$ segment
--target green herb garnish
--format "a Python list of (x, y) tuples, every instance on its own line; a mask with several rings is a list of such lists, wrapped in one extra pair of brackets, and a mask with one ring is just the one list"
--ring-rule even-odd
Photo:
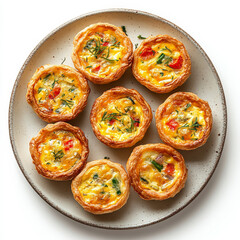
[(48, 74), (44, 77), (44, 81), (48, 80), (48, 78), (52, 75), (50, 73)]
[(72, 100), (68, 100), (62, 99), (61, 100), (62, 105), (69, 107), (71, 109), (72, 108), (74, 104)]
[[(72, 92), (76, 90), (76, 88), (73, 84), (73, 86), (70, 86), (72, 87), (67, 90), (70, 92)], [(62, 95), (62, 97), (63, 97), (63, 96)]]
[(171, 54), (172, 52), (166, 45), (165, 47), (160, 50), (164, 50), (162, 51), (166, 50), (169, 51)]
[(64, 154), (63, 150), (58, 150), (60, 151), (55, 152), (55, 149), (52, 153), (54, 157), (55, 161), (59, 161), (64, 155)]
[(188, 103), (185, 108), (184, 111), (186, 111), (190, 106), (191, 108), (191, 103)]
[(52, 88), (54, 88), (55, 84), (59, 81), (58, 80), (54, 78), (54, 80), (52, 84)]
[(152, 160), (150, 161), (155, 168), (156, 168), (160, 173), (163, 168), (163, 165), (162, 164), (158, 164), (155, 160)]
[(95, 173), (93, 176), (94, 181), (95, 180), (98, 179), (99, 175), (98, 177), (98, 173)]
[(38, 90), (38, 94), (45, 88), (39, 87)]
[(191, 127), (190, 125), (190, 130), (198, 131), (197, 130), (197, 128), (201, 126), (203, 126), (199, 124), (197, 118), (197, 116), (194, 121), (193, 120)]
[(138, 39), (145, 39), (147, 38), (140, 35), (138, 35)]
[(144, 179), (146, 178), (140, 177), (140, 180), (145, 183), (148, 184), (149, 183), (148, 180)]
[(119, 181), (115, 178), (113, 178), (112, 181), (113, 188), (116, 190), (117, 195), (120, 195), (121, 193), (120, 186), (119, 185)]
[(128, 36), (127, 34), (126, 27), (125, 26), (121, 26), (122, 31)]
[(131, 104), (135, 104), (135, 102), (132, 98), (128, 96), (127, 98), (133, 103)]
[(163, 63), (163, 59), (164, 59), (166, 55), (163, 53), (161, 53), (157, 60), (157, 64), (162, 64)]
[(64, 57), (63, 61), (60, 63), (62, 64), (66, 61), (66, 57)]

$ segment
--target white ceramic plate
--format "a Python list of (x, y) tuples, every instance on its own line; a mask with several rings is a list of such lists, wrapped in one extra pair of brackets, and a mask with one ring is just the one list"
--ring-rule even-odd
[[(212, 175), (220, 158), (224, 143), (226, 131), (226, 107), (224, 94), (220, 80), (213, 65), (201, 47), (185, 32), (175, 25), (162, 18), (146, 13), (133, 10), (119, 9), (112, 9), (87, 14), (79, 17), (59, 27), (42, 40), (32, 52), (25, 62), (17, 77), (12, 93), (9, 111), (9, 130), (13, 150), (18, 163), (25, 177), (40, 196), (54, 208), (71, 218), (82, 223), (103, 228), (123, 229), (140, 227), (161, 221), (177, 213), (191, 202), (205, 186)], [(161, 201), (144, 201), (132, 189), (127, 203), (122, 209), (110, 214), (96, 216), (84, 211), (80, 205), (73, 198), (70, 187), (71, 182), (57, 182), (45, 179), (37, 173), (31, 159), (28, 143), (46, 123), (39, 118), (27, 103), (25, 97), (28, 82), (38, 66), (46, 64), (64, 64), (74, 67), (71, 58), (73, 38), (79, 31), (91, 24), (97, 22), (107, 22), (119, 26), (126, 25), (127, 33), (134, 45), (141, 42), (136, 36), (140, 35), (145, 36), (161, 34), (167, 34), (177, 38), (184, 43), (190, 55), (192, 62), (192, 74), (185, 84), (174, 91), (189, 91), (195, 93), (201, 98), (208, 101), (212, 109), (213, 115), (213, 128), (210, 138), (204, 146), (192, 151), (180, 151), (184, 157), (189, 171), (189, 175), (184, 189), (172, 199)], [(133, 88), (139, 91), (151, 106), (154, 114), (156, 109), (170, 94), (159, 94), (153, 93), (138, 83), (134, 78), (129, 68), (121, 79), (113, 83), (102, 86), (90, 83), (91, 91), (87, 107), (77, 118), (69, 123), (81, 127), (89, 141), (90, 153), (88, 161), (109, 157), (112, 161), (121, 163), (124, 167), (133, 148), (123, 149), (111, 149), (97, 140), (92, 131), (89, 119), (90, 110), (94, 100), (106, 90), (119, 85), (129, 88)], [(154, 118), (151, 125), (142, 141), (135, 145), (161, 142), (155, 126)]]

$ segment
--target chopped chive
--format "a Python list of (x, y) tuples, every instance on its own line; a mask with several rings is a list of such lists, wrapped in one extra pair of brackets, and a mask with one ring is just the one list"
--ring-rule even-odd
[(47, 74), (44, 78), (44, 81), (48, 80), (48, 79), (51, 75), (51, 73)]
[(68, 100), (62, 99), (61, 100), (62, 105), (66, 106), (71, 109), (72, 108), (74, 104), (72, 100)]
[(122, 31), (128, 36), (127, 34), (126, 27), (125, 26), (121, 26)]
[(184, 111), (186, 111), (190, 106), (191, 108), (191, 103), (188, 103), (185, 108)]
[(128, 96), (127, 98), (133, 103), (131, 104), (135, 104), (134, 100), (130, 97)]
[(162, 64), (163, 63), (163, 59), (164, 59), (166, 55), (163, 53), (161, 53), (157, 60), (157, 64)]
[(54, 157), (55, 161), (59, 161), (64, 155), (64, 154), (63, 150), (58, 150), (60, 151), (55, 152), (55, 149), (52, 153)]
[(63, 61), (60, 63), (62, 64), (66, 61), (66, 57), (64, 57)]
[(162, 51), (166, 50), (169, 51), (171, 54), (172, 52), (166, 45), (165, 47), (160, 50), (164, 50)]
[(115, 178), (113, 178), (112, 181), (112, 185), (113, 187), (116, 191), (117, 195), (120, 195), (121, 193), (120, 186), (119, 185), (119, 181)]
[(39, 87), (38, 90), (38, 94), (45, 88)]
[(96, 179), (94, 180), (98, 179), (99, 175), (98, 177), (98, 173), (96, 173), (93, 175), (93, 179)]
[(160, 173), (163, 168), (163, 165), (162, 164), (158, 164), (155, 160), (152, 160), (150, 161), (155, 168), (156, 168)]
[(145, 183), (148, 184), (149, 183), (148, 180), (144, 179), (146, 178), (140, 177), (140, 180)]
[(138, 35), (138, 39), (146, 39), (146, 37), (141, 36), (143, 35)]

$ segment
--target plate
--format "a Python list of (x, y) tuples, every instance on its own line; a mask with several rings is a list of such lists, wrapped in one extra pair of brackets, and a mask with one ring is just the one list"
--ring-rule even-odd
[[(53, 31), (40, 42), (31, 53), (23, 65), (18, 75), (12, 91), (9, 109), (9, 129), (12, 148), (18, 164), (29, 183), (42, 198), (54, 208), (70, 218), (85, 224), (102, 228), (121, 229), (143, 227), (164, 220), (180, 211), (190, 203), (203, 189), (211, 177), (219, 161), (223, 148), (226, 132), (227, 120), (226, 106), (223, 88), (215, 68), (206, 54), (191, 36), (174, 24), (162, 18), (148, 13), (125, 9), (108, 9), (83, 15), (64, 24)], [(120, 162), (124, 167), (133, 148), (121, 149), (112, 149), (106, 146), (96, 139), (91, 128), (89, 118), (91, 107), (95, 99), (105, 91), (116, 86), (122, 86), (135, 89), (140, 92), (151, 106), (154, 114), (158, 106), (172, 93), (178, 91), (190, 91), (209, 102), (213, 115), (213, 127), (211, 135), (206, 144), (201, 148), (190, 151), (179, 151), (184, 157), (189, 171), (189, 175), (184, 189), (172, 199), (161, 201), (144, 201), (132, 189), (127, 203), (122, 209), (110, 214), (96, 216), (83, 210), (81, 206), (74, 200), (70, 189), (71, 182), (57, 182), (46, 179), (38, 174), (30, 156), (28, 143), (47, 123), (41, 120), (27, 103), (25, 97), (28, 82), (35, 71), (40, 66), (46, 64), (65, 64), (73, 67), (71, 56), (73, 46), (72, 42), (75, 35), (86, 26), (97, 22), (107, 22), (119, 26), (125, 26), (128, 34), (134, 46), (143, 40), (138, 39), (138, 35), (146, 36), (161, 34), (167, 34), (180, 40), (186, 46), (192, 61), (192, 74), (185, 84), (169, 94), (157, 94), (151, 92), (135, 80), (129, 68), (119, 81), (104, 85), (95, 85), (90, 83), (91, 92), (87, 106), (83, 112), (74, 119), (70, 123), (81, 128), (89, 140), (90, 153), (88, 161), (109, 157), (114, 162)], [(155, 126), (154, 118), (151, 125), (142, 141), (138, 142), (135, 146), (142, 144), (161, 142)]]

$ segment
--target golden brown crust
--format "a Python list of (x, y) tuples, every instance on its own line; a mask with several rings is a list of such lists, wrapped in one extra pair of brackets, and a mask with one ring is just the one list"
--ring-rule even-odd
[[(163, 144), (147, 144), (145, 145), (141, 145), (134, 148), (127, 162), (127, 169), (132, 186), (142, 199), (147, 200), (162, 200), (167, 199), (174, 196), (183, 188), (184, 188), (187, 177), (187, 173), (188, 171), (185, 165), (184, 159), (182, 155), (170, 146)], [(173, 157), (179, 164), (180, 173), (177, 177), (177, 179), (173, 186), (165, 191), (160, 192), (150, 189), (144, 188), (141, 184), (140, 176), (140, 172), (138, 169), (138, 163), (140, 162), (142, 154), (147, 151), (155, 151), (161, 154), (165, 153)]]
[[(72, 192), (75, 199), (85, 210), (94, 214), (101, 214), (110, 213), (119, 209), (127, 202), (129, 196), (130, 188), (130, 184), (128, 175), (125, 170), (121, 164), (111, 162), (110, 160), (101, 159), (99, 160), (95, 160), (87, 163), (86, 165), (79, 175), (76, 176), (73, 180), (71, 186)], [(81, 195), (78, 189), (81, 183), (83, 177), (87, 170), (95, 166), (100, 166), (103, 165), (107, 165), (115, 169), (120, 173), (121, 179), (124, 183), (124, 192), (122, 189), (121, 196), (116, 203), (103, 206), (101, 203), (97, 204), (92, 204), (85, 201)]]
[[(133, 58), (132, 71), (134, 76), (139, 82), (150, 90), (157, 93), (167, 93), (173, 90), (184, 83), (187, 80), (191, 73), (191, 61), (188, 53), (185, 47), (181, 42), (174, 38), (167, 35), (158, 35), (156, 36), (151, 36), (141, 42), (141, 43), (138, 47), (134, 52)], [(141, 75), (139, 74), (137, 62), (143, 49), (150, 44), (150, 45), (158, 43), (162, 43), (160, 42), (166, 42), (174, 44), (180, 52), (183, 59), (182, 70), (182, 71), (181, 75), (176, 78), (172, 81), (168, 83), (163, 86), (158, 86), (146, 79)]]
[[(160, 105), (156, 111), (155, 117), (156, 121), (156, 126), (160, 137), (163, 142), (170, 145), (175, 148), (183, 150), (190, 150), (195, 149), (205, 144), (210, 134), (212, 127), (212, 114), (211, 109), (208, 103), (208, 102), (205, 101), (201, 99), (196, 95), (190, 92), (178, 92), (176, 93), (171, 95), (166, 99), (164, 103)], [(161, 121), (165, 113), (171, 106), (174, 101), (182, 101), (186, 100), (186, 98), (189, 103), (195, 103), (204, 113), (205, 117), (204, 117), (206, 124), (204, 127), (203, 133), (202, 137), (197, 140), (187, 141), (177, 141), (166, 134), (164, 130), (164, 126)]]
[[(127, 89), (123, 87), (115, 87), (103, 93), (100, 97), (96, 99), (92, 107), (91, 113), (90, 115), (90, 119), (93, 131), (96, 137), (102, 142), (110, 147), (115, 148), (120, 148), (131, 147), (143, 138), (152, 120), (152, 113), (151, 108), (150, 106), (140, 94), (140, 93), (133, 89)], [(104, 103), (115, 97), (124, 97), (129, 96), (135, 98), (142, 108), (143, 117), (143, 121), (138, 133), (132, 137), (124, 140), (115, 140), (100, 133), (98, 126), (97, 115), (99, 110), (100, 110)]]
[[(97, 23), (89, 26), (84, 29), (77, 34), (74, 39), (73, 44), (74, 48), (73, 46), (72, 60), (76, 69), (78, 69), (85, 77), (91, 81), (96, 84), (105, 84), (118, 80), (123, 74), (127, 68), (131, 66), (132, 62), (133, 54), (133, 48), (131, 40), (130, 40), (122, 30), (122, 29), (111, 24), (105, 23)], [(116, 71), (112, 71), (106, 76), (102, 76), (88, 72), (81, 62), (80, 58), (79, 57), (79, 51), (83, 42), (96, 31), (99, 27), (112, 30), (116, 36), (122, 39), (121, 43), (124, 47), (126, 49), (126, 53), (121, 58), (121, 65)]]
[[(60, 121), (67, 121), (73, 119), (85, 108), (90, 91), (87, 80), (78, 72), (74, 69), (68, 66), (64, 65), (52, 65), (48, 64), (38, 68), (32, 77), (28, 85), (26, 97), (27, 102), (31, 105), (36, 114), (45, 121), (50, 123)], [(82, 94), (82, 96), (79, 102), (72, 107), (72, 111), (71, 112), (66, 114), (62, 113), (56, 115), (49, 109), (45, 111), (42, 110), (36, 99), (34, 95), (34, 89), (35, 85), (39, 80), (39, 79), (45, 75), (59, 71), (60, 71), (64, 73), (64, 75), (69, 76), (73, 76), (80, 83)]]
[[(32, 138), (29, 144), (29, 148), (32, 159), (38, 173), (47, 178), (53, 180), (61, 181), (70, 180), (74, 178), (81, 170), (85, 165), (89, 154), (88, 141), (81, 129), (64, 122), (58, 122), (54, 124), (48, 124), (47, 126), (40, 130), (36, 137)], [(62, 172), (58, 171), (54, 172), (55, 171), (50, 171), (42, 166), (40, 159), (40, 153), (38, 149), (39, 144), (41, 144), (44, 140), (44, 138), (54, 131), (58, 131), (56, 130), (63, 130), (71, 132), (80, 142), (82, 147), (81, 158), (81, 160), (71, 168), (67, 171)]]

